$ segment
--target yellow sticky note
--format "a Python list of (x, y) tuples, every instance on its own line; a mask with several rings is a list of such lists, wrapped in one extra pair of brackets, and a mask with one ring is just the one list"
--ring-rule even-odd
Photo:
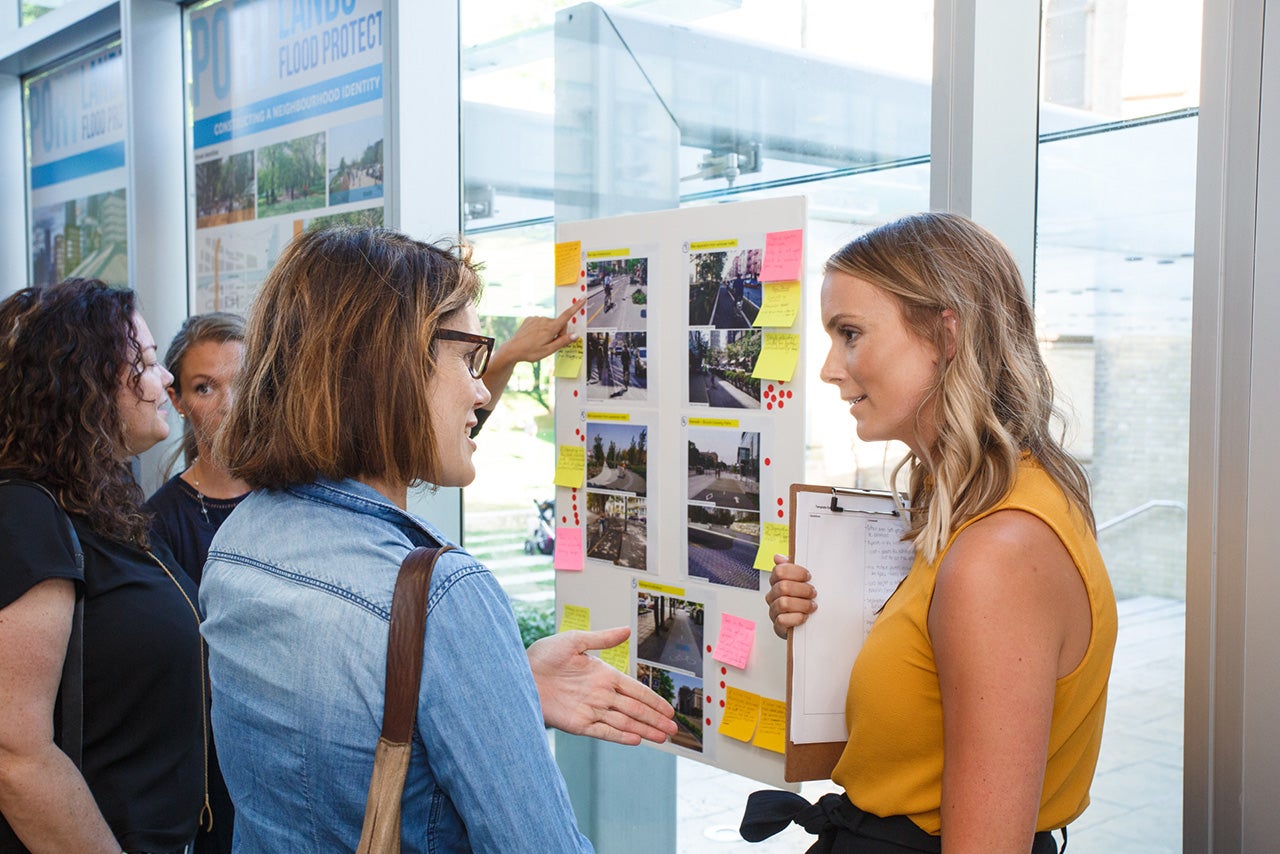
[(760, 714), (759, 727), (752, 742), (755, 746), (778, 753), (785, 753), (786, 702), (766, 698), (762, 698)]
[(600, 655), (601, 660), (617, 669), (623, 673), (628, 673), (630, 658), (630, 640), (628, 639), (617, 646), (602, 651)]
[(581, 241), (569, 241), (555, 244), (555, 286), (572, 285), (577, 284), (581, 271)]
[(729, 686), (726, 690), (725, 706), (718, 729), (720, 734), (745, 742), (751, 739), (760, 717), (762, 696)]
[(576, 378), (580, 373), (584, 357), (584, 342), (582, 338), (578, 338), (565, 346), (556, 353), (555, 370), (555, 378)]
[(579, 445), (560, 445), (558, 455), (554, 481), (555, 485), (571, 488), (582, 488), (585, 475), (585, 449)]
[(788, 381), (792, 379), (799, 356), (800, 344), (800, 335), (792, 333), (776, 333), (764, 332), (762, 348), (752, 375), (755, 378)]
[(786, 281), (784, 282), (767, 282), (762, 285), (762, 305), (752, 325), (756, 327), (792, 327), (799, 312), (801, 297), (801, 286), (799, 281)]
[(755, 569), (771, 572), (774, 566), (773, 554), (789, 554), (789, 528), (787, 524), (766, 522), (762, 526), (760, 545), (753, 565)]
[(566, 604), (563, 611), (560, 627), (560, 631), (577, 630), (590, 631), (590, 609), (586, 607)]

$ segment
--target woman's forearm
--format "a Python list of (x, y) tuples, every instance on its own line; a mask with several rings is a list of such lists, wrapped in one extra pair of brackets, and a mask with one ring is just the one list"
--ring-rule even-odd
[(60, 749), (50, 744), (30, 755), (0, 754), (0, 812), (23, 843), (34, 854), (75, 851), (90, 854), (120, 854), (121, 847), (109, 828), (78, 769)]

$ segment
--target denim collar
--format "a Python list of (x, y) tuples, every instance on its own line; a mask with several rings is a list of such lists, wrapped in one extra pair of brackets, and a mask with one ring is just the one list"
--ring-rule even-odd
[(394, 505), (388, 498), (371, 486), (351, 478), (338, 481), (320, 477), (310, 483), (288, 486), (285, 491), (302, 498), (336, 506), (385, 521), (402, 528), (411, 527), (425, 533), (439, 543), (452, 543), (443, 533), (425, 520)]

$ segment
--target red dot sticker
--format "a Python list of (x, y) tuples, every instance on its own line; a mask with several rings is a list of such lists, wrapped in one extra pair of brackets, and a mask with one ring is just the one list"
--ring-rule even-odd
[(579, 393), (580, 392), (576, 389), (573, 390), (573, 395), (574, 397), (578, 397)]
[(713, 649), (711, 645), (707, 645), (706, 649), (707, 653), (711, 653)]
[(766, 391), (770, 393), (774, 391), (774, 386), (771, 384), (769, 384), (766, 389)]
[(719, 684), (722, 689), (726, 688), (726, 683), (722, 680)]
[(586, 285), (584, 284), (580, 286), (580, 290), (583, 292), (587, 291), (586, 290)]
[(577, 317), (575, 316), (573, 317), (571, 317), (571, 323), (572, 323), (576, 324), (577, 320)]
[(727, 668), (723, 667), (721, 669), (721, 674), (723, 675), (727, 675)]
[(585, 306), (584, 308), (580, 310), (580, 314), (583, 315), (585, 315)]
[(567, 524), (567, 516), (562, 516), (562, 524)]
[(719, 701), (719, 707), (724, 708), (726, 704), (724, 700)]
[(576, 514), (577, 510), (578, 512), (578, 507), (576, 503), (576, 502), (572, 505), (572, 508)]
[(781, 410), (785, 405), (785, 401), (781, 400), (778, 401), (778, 406)]
[(583, 278), (585, 275), (585, 271), (581, 270), (580, 269), (579, 278)]
[(707, 695), (705, 698), (705, 702), (708, 704), (712, 703), (713, 701), (711, 696)]
[(577, 299), (575, 296), (573, 299), (572, 297), (572, 304), (576, 305), (578, 300)]
[(767, 466), (771, 466), (771, 459), (767, 456), (764, 460), (764, 464)]
[(581, 432), (580, 428), (575, 428), (575, 435), (579, 435), (582, 433)]
[(766, 408), (771, 410), (773, 408), (773, 404), (774, 403), (770, 402), (766, 404)]
[(785, 392), (785, 395), (787, 399), (791, 399), (793, 395), (793, 393), (789, 390)]
[(710, 717), (707, 717), (705, 722), (707, 726), (709, 726), (713, 723)]
[(780, 508), (784, 503), (784, 499), (780, 498), (777, 499), (777, 504)]
[(784, 511), (780, 509), (777, 512), (778, 518), (783, 518), (784, 516)]

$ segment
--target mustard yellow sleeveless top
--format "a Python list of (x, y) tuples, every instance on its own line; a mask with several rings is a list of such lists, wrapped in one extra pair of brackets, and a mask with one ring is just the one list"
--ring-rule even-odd
[[(859, 808), (880, 816), (905, 815), (930, 834), (939, 834), (943, 760), (943, 723), (939, 684), (927, 624), (930, 604), (944, 551), (933, 564), (918, 556), (900, 588), (894, 593), (875, 622), (851, 670), (845, 707), (850, 739), (831, 777)], [(1024, 459), (1012, 490), (999, 504), (959, 528), (947, 545), (948, 550), (960, 531), (978, 519), (1007, 508), (1032, 513), (1051, 527), (1066, 547), (1086, 586), (1092, 614), (1092, 636), (1080, 666), (1056, 683), (1047, 765), (1036, 829), (1049, 830), (1067, 825), (1085, 810), (1100, 748), (1108, 682), (1117, 631), (1115, 596), (1094, 537), (1082, 516), (1070, 506), (1059, 487), (1036, 462)]]

